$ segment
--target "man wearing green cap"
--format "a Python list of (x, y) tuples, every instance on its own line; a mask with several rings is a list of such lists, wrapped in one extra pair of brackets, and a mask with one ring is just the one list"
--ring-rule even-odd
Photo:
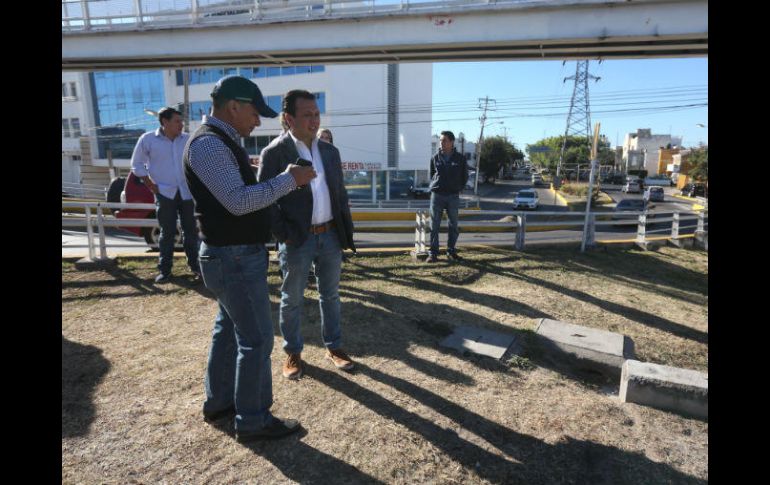
[(278, 114), (267, 106), (258, 87), (251, 80), (238, 76), (228, 76), (219, 80), (212, 90), (213, 112), (191, 136), (184, 153), (185, 173), (194, 201), (201, 242), (199, 262), (205, 286), (216, 296), (219, 307), (213, 330), (205, 382), (206, 398), (203, 407), (204, 419), (209, 422), (235, 415), (236, 439), (241, 442), (286, 436), (300, 429), (300, 424), (294, 419), (280, 419), (269, 413), (272, 404), (271, 355), (274, 339), (269, 303), (267, 280), (268, 255), (265, 245), (270, 239), (270, 225), (267, 207), (283, 196), (310, 182), (316, 175), (312, 167), (302, 167), (290, 163), (278, 177), (258, 184), (246, 151), (240, 145), (240, 137), (248, 136), (260, 123), (260, 115), (275, 118)]

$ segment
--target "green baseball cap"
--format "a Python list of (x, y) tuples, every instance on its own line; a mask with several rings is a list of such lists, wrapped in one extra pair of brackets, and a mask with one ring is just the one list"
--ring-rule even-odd
[(249, 102), (255, 106), (261, 116), (274, 118), (279, 115), (267, 105), (258, 86), (252, 81), (244, 77), (236, 75), (231, 75), (224, 77), (217, 81), (212, 90), (211, 95), (212, 99), (231, 99), (244, 102)]

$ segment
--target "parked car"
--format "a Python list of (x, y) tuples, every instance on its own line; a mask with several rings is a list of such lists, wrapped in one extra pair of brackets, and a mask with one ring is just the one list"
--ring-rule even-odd
[(641, 191), (641, 186), (639, 182), (637, 181), (629, 181), (621, 188), (622, 192), (629, 193), (640, 193)]
[(650, 176), (645, 178), (643, 182), (645, 186), (671, 186), (674, 184), (669, 177), (665, 175), (656, 175), (654, 176)]
[[(655, 207), (654, 205), (649, 203), (643, 199), (625, 199), (618, 202), (614, 210), (612, 217), (612, 219), (637, 219), (639, 215), (635, 213), (650, 210)], [(651, 218), (655, 215), (651, 214), (647, 216)]]
[(688, 197), (705, 196), (705, 185), (697, 183), (689, 183), (682, 188), (681, 195), (688, 196)]
[(658, 186), (651, 186), (646, 188), (644, 192), (643, 199), (649, 201), (664, 202), (664, 191), (662, 187)]
[[(142, 203), (155, 204), (155, 199), (154, 194), (147, 188), (142, 179), (136, 176), (131, 172), (126, 179), (124, 184), (124, 188), (120, 195), (120, 202), (127, 203)], [(160, 227), (118, 227), (121, 229), (144, 237), (147, 244), (157, 248), (160, 234)], [(114, 213), (115, 217), (119, 219), (156, 219), (156, 212), (154, 209), (122, 209)], [(181, 231), (178, 223), (175, 239), (175, 247), (182, 248)]]
[(414, 198), (425, 198), (430, 197), (430, 190), (428, 182), (424, 182), (414, 186), (409, 187), (409, 191)]
[(538, 194), (536, 190), (530, 190), (526, 189), (518, 192), (515, 196), (513, 202), (513, 206), (515, 210), (520, 208), (527, 209), (537, 209), (539, 202), (539, 198)]

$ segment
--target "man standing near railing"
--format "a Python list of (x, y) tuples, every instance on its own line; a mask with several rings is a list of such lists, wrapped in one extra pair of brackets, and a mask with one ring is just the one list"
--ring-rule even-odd
[(284, 171), (265, 183), (258, 183), (247, 153), (240, 145), (241, 137), (246, 137), (261, 124), (260, 115), (275, 118), (278, 114), (267, 106), (257, 85), (242, 76), (228, 76), (219, 80), (212, 89), (213, 112), (193, 134), (185, 155), (185, 173), (194, 197), (202, 241), (199, 258), (205, 285), (216, 296), (219, 307), (213, 330), (205, 381), (206, 399), (203, 405), (204, 420), (210, 422), (234, 416), (236, 439), (241, 442), (286, 436), (300, 430), (297, 420), (275, 418), (269, 410), (273, 403), (271, 361), (270, 357), (274, 343), (267, 278), (268, 256), (266, 245), (270, 240), (270, 218), (267, 206), (311, 181), (316, 175), (312, 167), (303, 167), (291, 164), (296, 158), (290, 159)]
[(187, 257), (187, 262), (196, 279), (200, 280), (200, 271), (198, 261), (198, 243), (197, 230), (194, 215), (194, 204), (190, 190), (185, 179), (182, 159), (184, 148), (189, 138), (188, 134), (182, 133), (183, 125), (181, 113), (172, 107), (164, 107), (158, 113), (160, 127), (153, 132), (147, 132), (140, 137), (132, 155), (131, 169), (155, 195), (157, 220), (160, 226), (159, 249), (160, 254), (158, 268), (160, 273), (155, 279), (156, 284), (170, 280), (173, 261), (174, 241), (177, 228), (177, 216), (181, 219), (185, 252)]
[(459, 210), (459, 194), (463, 190), (468, 179), (468, 170), (466, 161), (464, 156), (456, 151), (454, 147), (455, 135), (450, 131), (442, 131), (440, 139), (441, 149), (430, 161), (430, 169), (431, 181), (429, 186), (431, 193), (430, 203), (431, 223), (430, 250), (426, 263), (433, 263), (438, 262), (440, 222), (445, 209), (449, 221), (448, 228), (447, 259), (459, 262), (462, 258), (457, 254), (456, 245), (459, 234), (458, 216)]

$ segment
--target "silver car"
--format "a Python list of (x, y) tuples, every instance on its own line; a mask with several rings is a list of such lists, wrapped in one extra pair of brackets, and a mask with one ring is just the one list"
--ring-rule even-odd
[(658, 186), (650, 186), (645, 189), (643, 196), (644, 200), (658, 202), (664, 202), (664, 191), (662, 187)]
[(629, 193), (641, 193), (641, 188), (639, 183), (635, 181), (629, 181), (621, 188), (622, 192)]
[(537, 191), (533, 190), (520, 190), (515, 196), (513, 202), (513, 206), (515, 210), (520, 208), (527, 209), (537, 209), (539, 202), (539, 197)]

